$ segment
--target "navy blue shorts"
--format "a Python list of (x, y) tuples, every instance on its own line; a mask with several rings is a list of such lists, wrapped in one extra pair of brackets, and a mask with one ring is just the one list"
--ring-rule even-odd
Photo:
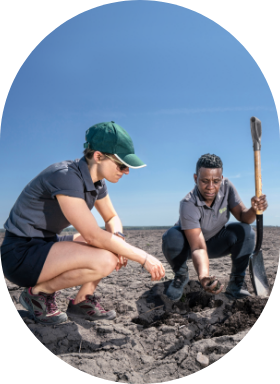
[(48, 254), (53, 244), (59, 241), (73, 241), (73, 235), (59, 236), (56, 235), (48, 238), (40, 238), (20, 237), (11, 233), (11, 232), (6, 231), (4, 240), (1, 246), (1, 259), (4, 275), (8, 280), (17, 285), (23, 287), (31, 287), (35, 286), (39, 277)]

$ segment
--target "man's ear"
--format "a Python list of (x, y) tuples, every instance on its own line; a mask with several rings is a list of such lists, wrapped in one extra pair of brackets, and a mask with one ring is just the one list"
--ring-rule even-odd
[(196, 185), (197, 183), (197, 176), (198, 178), (197, 174), (195, 174), (193, 175), (194, 179)]

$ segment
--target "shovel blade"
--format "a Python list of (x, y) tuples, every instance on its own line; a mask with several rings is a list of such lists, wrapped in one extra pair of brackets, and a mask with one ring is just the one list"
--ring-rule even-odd
[(259, 252), (255, 252), (250, 256), (249, 263), (249, 270), (252, 284), (256, 295), (259, 296), (264, 296), (268, 297), (269, 295), (269, 286), (264, 265), (262, 250), (257, 251)]

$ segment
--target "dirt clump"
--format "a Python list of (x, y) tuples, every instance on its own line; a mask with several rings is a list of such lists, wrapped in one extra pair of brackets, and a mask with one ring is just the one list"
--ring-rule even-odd
[(255, 323), (259, 317), (263, 310), (267, 302), (268, 298), (250, 297), (240, 300), (234, 301), (232, 305), (226, 305), (225, 309), (225, 313), (227, 317), (225, 321), (221, 324), (217, 324), (215, 330), (212, 334), (212, 337), (216, 337), (226, 335), (232, 335), (236, 334), (241, 331), (251, 328)]

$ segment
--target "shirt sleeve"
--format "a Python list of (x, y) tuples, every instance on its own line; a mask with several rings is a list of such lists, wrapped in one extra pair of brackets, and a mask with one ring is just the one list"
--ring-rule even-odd
[(181, 201), (180, 204), (179, 215), (180, 213), (180, 219), (181, 229), (184, 230), (197, 228), (201, 228), (200, 222), (201, 216), (201, 214), (198, 208), (192, 202), (188, 201)]
[(234, 185), (228, 180), (229, 193), (228, 198), (228, 205), (230, 210), (236, 206), (242, 201)]
[(98, 189), (98, 195), (97, 200), (99, 200), (103, 198), (108, 195), (108, 190), (106, 184), (104, 180), (100, 181), (102, 182), (102, 185), (100, 189)]
[(54, 172), (48, 177), (43, 180), (44, 185), (46, 189), (53, 199), (57, 194), (66, 195), (72, 197), (76, 197), (84, 199), (84, 187), (83, 182), (79, 175), (67, 168), (63, 168), (58, 170)]

